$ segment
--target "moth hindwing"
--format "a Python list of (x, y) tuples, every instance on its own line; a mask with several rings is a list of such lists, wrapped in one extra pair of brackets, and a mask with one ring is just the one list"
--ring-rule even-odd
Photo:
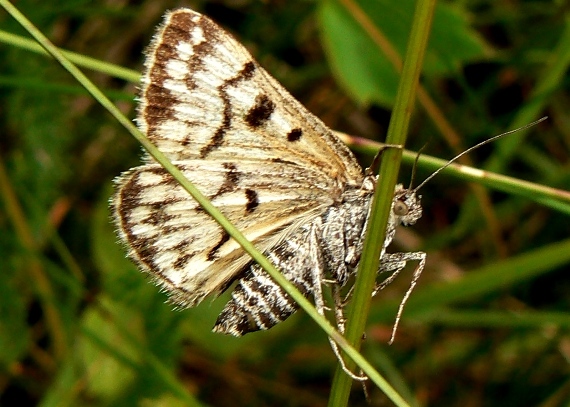
[[(136, 124), (148, 137), (248, 239), (260, 249), (305, 296), (313, 298), (319, 312), (325, 314), (322, 286), (325, 281), (337, 288), (344, 286), (358, 266), (372, 196), (377, 180), (374, 175), (365, 175), (349, 149), (317, 118), (310, 113), (258, 64), (241, 44), (209, 19), (189, 9), (179, 9), (166, 14), (147, 51)], [(216, 295), (237, 281), (230, 300), (218, 318), (213, 330), (238, 336), (253, 331), (267, 329), (284, 320), (297, 310), (297, 305), (186, 192), (160, 165), (147, 155), (143, 164), (124, 173), (116, 179), (112, 209), (119, 236), (128, 248), (129, 257), (159, 285), (168, 292), (171, 301), (181, 307), (192, 307), (211, 294)], [(385, 254), (385, 250), (392, 240), (396, 226), (401, 223), (412, 224), (421, 216), (421, 206), (416, 195), (399, 185), (396, 190), (379, 272), (392, 272), (386, 281), (391, 281), (408, 260), (419, 260), (423, 269), (424, 254)], [(342, 313), (337, 313), (342, 330)]]

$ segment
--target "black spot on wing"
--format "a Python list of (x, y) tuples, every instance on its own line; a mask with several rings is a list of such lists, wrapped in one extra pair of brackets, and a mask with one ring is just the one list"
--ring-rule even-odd
[(246, 213), (248, 214), (252, 212), (258, 207), (259, 203), (258, 196), (257, 192), (251, 189), (246, 189), (245, 192), (246, 197), (247, 201), (246, 206)]
[(245, 117), (245, 122), (250, 126), (254, 128), (258, 127), (262, 125), (268, 120), (275, 109), (275, 103), (270, 100), (268, 96), (264, 94), (261, 94), (256, 97), (255, 104), (248, 112)]
[(294, 128), (296, 129), (292, 129), (287, 135), (287, 140), (291, 142), (293, 142), (297, 141), (301, 138), (303, 133), (301, 129), (299, 128)]

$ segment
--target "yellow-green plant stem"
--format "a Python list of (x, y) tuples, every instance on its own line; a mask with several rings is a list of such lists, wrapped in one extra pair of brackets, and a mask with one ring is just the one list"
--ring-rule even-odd
[[(84, 67), (121, 79), (138, 84), (140, 77), (140, 72), (129, 69), (80, 54), (69, 51), (59, 50), (65, 57), (76, 65)], [(1, 30), (0, 31), (0, 42), (12, 45), (16, 47), (48, 56), (51, 54), (36, 42), (27, 38)]]
[[(450, 175), (454, 178), (477, 183), (491, 189), (522, 197), (559, 211), (566, 214), (570, 214), (570, 191), (551, 187), (488, 171), (464, 165), (453, 163), (441, 172), (440, 176), (446, 176)], [(336, 131), (337, 136), (357, 151), (372, 154), (380, 149), (385, 148), (385, 144), (358, 137), (349, 136)], [(423, 154), (418, 158), (418, 167), (428, 171), (434, 171), (446, 165), (449, 161)], [(417, 158), (417, 152), (409, 150), (403, 150), (402, 161), (408, 164), (413, 164)]]
[[(363, 252), (354, 288), (353, 298), (348, 310), (347, 318), (346, 339), (358, 350), (370, 308), (371, 295), (374, 288), (390, 210), (402, 154), (402, 149), (387, 149), (383, 156), (380, 169), (379, 178), (372, 205), (371, 214), (364, 242)], [(435, 6), (435, 0), (416, 1), (416, 7), (399, 88), (387, 135), (386, 143), (396, 145), (404, 145), (411, 115), (415, 104), (415, 97)], [(347, 406), (352, 380), (339, 366), (336, 371), (328, 406)], [(405, 401), (398, 396), (398, 405), (406, 405)], [(349, 361), (346, 366), (351, 370), (356, 367)]]

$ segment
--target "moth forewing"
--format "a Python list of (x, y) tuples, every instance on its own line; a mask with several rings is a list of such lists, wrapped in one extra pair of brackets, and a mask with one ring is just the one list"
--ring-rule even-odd
[[(341, 288), (354, 273), (360, 257), (364, 229), (376, 180), (373, 176), (366, 175), (348, 148), (317, 118), (310, 113), (258, 64), (241, 44), (206, 17), (187, 9), (179, 9), (166, 14), (146, 54), (137, 120), (138, 127), (226, 217), (282, 271), (283, 275), (307, 297), (312, 297), (320, 314), (326, 311), (321, 287), (326, 279)], [(298, 306), (191, 197), (162, 167), (147, 155), (144, 164), (118, 177), (113, 205), (114, 218), (120, 237), (129, 248), (129, 256), (169, 293), (171, 300), (181, 307), (194, 306), (211, 294), (215, 295), (237, 281), (230, 300), (216, 322), (214, 330), (239, 336), (252, 331), (268, 329), (294, 313)], [(380, 271), (399, 271), (401, 262), (382, 257)], [(384, 248), (392, 241), (393, 230), (405, 215), (398, 215), (393, 219)]]

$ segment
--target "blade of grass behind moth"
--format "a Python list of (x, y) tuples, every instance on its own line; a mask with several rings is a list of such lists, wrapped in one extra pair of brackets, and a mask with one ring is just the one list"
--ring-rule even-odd
[[(354, 292), (347, 316), (346, 337), (358, 350), (370, 308), (371, 294), (375, 285), (380, 256), (384, 241), (402, 153), (402, 149), (388, 149), (383, 156), (369, 221), (364, 242), (363, 251), (355, 284)], [(404, 65), (394, 108), (390, 122), (386, 143), (396, 145), (404, 145), (411, 115), (414, 109), (419, 78), (435, 7), (435, 1), (417, 1), (411, 32), (408, 43)], [(351, 380), (338, 366), (329, 400), (329, 406), (345, 406), (348, 402)], [(349, 369), (354, 365), (346, 364)]]
[[(559, 189), (480, 169), (454, 163), (442, 171), (442, 176), (450, 176), (454, 178), (477, 183), (489, 188), (516, 196), (524, 197), (532, 201), (566, 214), (570, 213), (570, 191)], [(370, 140), (335, 132), (343, 141), (357, 151), (363, 152), (371, 155), (384, 144)], [(419, 167), (430, 171), (434, 171), (446, 164), (449, 161), (423, 154), (419, 158), (418, 163)], [(417, 152), (404, 149), (402, 161), (408, 164), (412, 164), (416, 158)]]
[[(59, 50), (64, 56), (75, 64), (86, 68), (103, 73), (137, 84), (140, 78), (140, 73), (134, 70), (126, 68), (73, 52), (65, 50)], [(47, 56), (52, 56), (36, 42), (27, 38), (1, 30), (0, 31), (0, 42), (12, 45), (16, 47)]]

